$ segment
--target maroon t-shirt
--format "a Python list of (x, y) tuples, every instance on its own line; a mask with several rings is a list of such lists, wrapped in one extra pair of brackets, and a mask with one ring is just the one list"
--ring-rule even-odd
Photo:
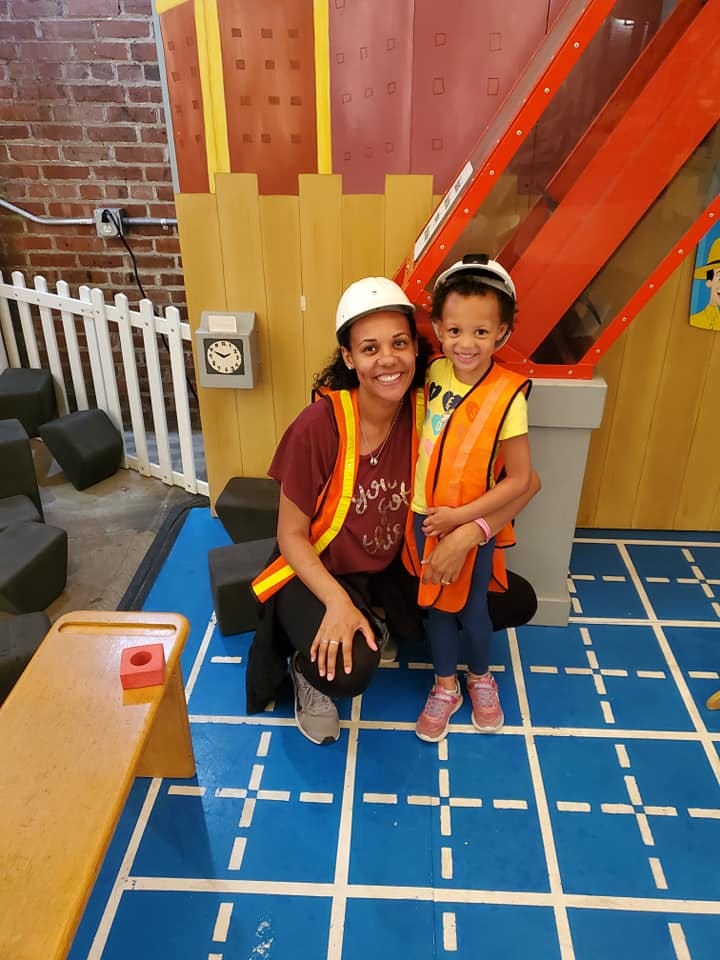
[[(375, 572), (385, 569), (400, 551), (410, 499), (412, 427), (410, 404), (407, 397), (375, 467), (371, 465), (369, 455), (361, 456), (351, 505), (343, 527), (321, 556), (326, 567), (336, 575), (361, 572)], [(278, 446), (268, 473), (280, 482), (284, 494), (308, 517), (313, 516), (318, 498), (334, 468), (339, 448), (339, 436), (330, 402), (321, 399), (304, 409), (287, 429)]]

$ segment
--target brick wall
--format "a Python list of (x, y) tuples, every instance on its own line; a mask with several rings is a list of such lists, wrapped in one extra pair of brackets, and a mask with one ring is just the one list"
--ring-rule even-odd
[[(153, 31), (151, 0), (0, 0), (0, 196), (37, 216), (91, 218), (96, 207), (123, 207), (130, 217), (175, 218), (175, 209), (157, 52)], [(140, 296), (129, 255), (121, 240), (98, 238), (94, 226), (68, 226), (33, 223), (0, 207), (0, 268), (7, 277), (12, 270), (21, 270), (30, 284), (34, 275), (44, 275), (52, 289), (59, 278), (68, 282), (74, 295), (81, 284), (103, 288), (109, 302), (118, 291), (126, 294), (134, 308)], [(159, 313), (169, 304), (177, 305), (186, 320), (186, 302), (176, 229), (157, 226), (131, 227), (127, 240), (135, 256), (142, 286)]]
[[(0, 0), (0, 196), (39, 216), (90, 217), (97, 206), (125, 207), (131, 217), (175, 217), (159, 69), (151, 15), (151, 0)], [(74, 288), (84, 283), (101, 287), (109, 293), (124, 292), (135, 302), (139, 296), (129, 255), (118, 239), (106, 240), (96, 237), (94, 227), (40, 225), (0, 211), (0, 267), (5, 271), (20, 269), (28, 275), (43, 274), (51, 284), (62, 277)], [(185, 299), (176, 230), (142, 226), (131, 231), (127, 239), (136, 257), (143, 288), (158, 308), (170, 303), (185, 307)]]

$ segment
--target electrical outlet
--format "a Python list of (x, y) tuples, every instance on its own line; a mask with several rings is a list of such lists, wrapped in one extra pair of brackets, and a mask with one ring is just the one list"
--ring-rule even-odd
[(125, 223), (127, 216), (126, 210), (119, 208), (98, 208), (94, 210), (94, 219), (97, 235), (103, 238), (111, 238), (124, 235), (125, 231)]

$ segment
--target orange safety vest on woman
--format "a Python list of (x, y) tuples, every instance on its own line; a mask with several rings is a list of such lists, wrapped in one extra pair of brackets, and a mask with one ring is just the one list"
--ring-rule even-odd
[[(358, 471), (359, 459), (358, 427), (359, 421), (357, 390), (331, 390), (322, 388), (316, 392), (319, 397), (326, 397), (330, 400), (339, 435), (339, 446), (334, 468), (318, 498), (310, 525), (310, 540), (318, 555), (324, 551), (342, 528), (350, 508)], [(251, 586), (258, 599), (264, 602), (295, 576), (295, 571), (281, 555), (256, 577)], [(417, 423), (421, 424), (424, 411), (424, 397), (422, 389), (415, 392), (415, 402), (412, 406), (413, 426), (413, 446), (411, 463), (413, 467), (417, 456), (418, 436)]]
[[(432, 451), (426, 476), (426, 502), (428, 506), (458, 506), (469, 503), (484, 494), (491, 485), (491, 470), (497, 480), (503, 466), (497, 453), (500, 431), (510, 405), (520, 391), (529, 394), (531, 383), (521, 375), (505, 369), (493, 362), (485, 376), (464, 396), (453, 410)], [(448, 585), (421, 582), (422, 569), (414, 535), (413, 513), (408, 514), (402, 558), (406, 568), (419, 579), (418, 603), (422, 607), (433, 607), (448, 612), (459, 612), (467, 602), (477, 547), (468, 552), (458, 579)], [(507, 577), (502, 549), (515, 543), (512, 524), (508, 523), (496, 536), (490, 590), (501, 591), (507, 589)], [(426, 537), (423, 559), (427, 558), (437, 546), (438, 537)]]

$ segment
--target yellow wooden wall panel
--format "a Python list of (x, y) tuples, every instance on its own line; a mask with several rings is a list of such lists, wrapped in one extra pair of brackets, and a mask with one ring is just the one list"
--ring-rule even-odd
[(708, 359), (707, 342), (699, 331), (689, 325), (687, 316), (693, 263), (686, 261), (671, 278), (676, 284), (676, 296), (665, 361), (659, 383), (653, 421), (647, 439), (647, 452), (638, 486), (638, 497), (632, 524), (639, 528), (664, 529), (672, 527), (682, 485)]
[(383, 195), (361, 195), (346, 195), (342, 197), (342, 281), (343, 289), (362, 277), (385, 275), (385, 199)]
[(417, 237), (432, 213), (432, 193), (433, 179), (432, 175), (387, 175), (385, 181), (385, 227), (384, 244), (385, 248), (384, 275), (392, 277), (405, 261)]
[(625, 348), (624, 339), (619, 339), (597, 365), (597, 373), (607, 381), (607, 390), (602, 423), (591, 435), (582, 491), (578, 510), (577, 525), (581, 527), (597, 526), (596, 517), (608, 442), (614, 416), (614, 402), (617, 391)]
[(299, 175), (299, 206), (302, 292), (304, 297), (303, 327), (304, 331), (304, 355), (307, 391), (311, 388), (313, 375), (323, 367), (336, 347), (334, 322), (337, 304), (342, 292), (342, 177), (330, 175)]
[(256, 384), (254, 388), (233, 391), (239, 428), (243, 476), (264, 477), (274, 453), (276, 432), (270, 349), (257, 176), (241, 174), (217, 174), (216, 191), (228, 310), (255, 311), (259, 354), (256, 358)]
[[(260, 347), (259, 387), (252, 391), (199, 390), (211, 495), (214, 500), (230, 476), (263, 476), (280, 435), (309, 398), (312, 377), (334, 347), (333, 318), (340, 290), (363, 275), (394, 275), (435, 205), (429, 176), (388, 176), (386, 196), (343, 196), (336, 177), (312, 175), (301, 178), (299, 197), (258, 197), (254, 175), (219, 175), (217, 208), (214, 195), (181, 195), (176, 199), (191, 326), (196, 329), (202, 309), (253, 309), (257, 312)], [(720, 446), (716, 440), (716, 412), (720, 407), (720, 337), (688, 326), (687, 319), (691, 263), (689, 257), (597, 366), (609, 385), (602, 427), (593, 433), (578, 517), (578, 526), (720, 529)], [(306, 297), (306, 313), (301, 310), (301, 294)]]
[[(207, 194), (179, 194), (175, 199), (190, 326), (193, 333), (199, 325), (201, 312), (207, 309), (226, 310), (227, 304), (223, 272), (223, 254), (215, 195)], [(197, 360), (194, 337), (192, 345), (204, 441), (210, 496), (213, 503), (229, 479), (243, 470), (240, 437), (234, 391), (201, 387), (197, 381)]]
[(683, 482), (673, 523), (677, 529), (696, 529), (700, 530), (717, 529), (719, 519), (714, 516), (716, 504), (720, 498), (720, 452), (718, 418), (720, 410), (720, 335), (711, 331), (698, 331), (706, 342), (709, 357), (707, 373), (699, 403), (699, 410), (693, 433)]
[(633, 322), (619, 342), (625, 342), (624, 356), (615, 393), (613, 422), (610, 429), (595, 520), (597, 526), (630, 527), (633, 521), (639, 490), (639, 482), (647, 451), (647, 441), (653, 421), (660, 375), (664, 366), (671, 323), (671, 311), (676, 295), (672, 277)]
[(710, 527), (708, 528), (711, 530), (716, 531), (720, 530), (720, 490), (716, 498), (713, 514)]
[(303, 320), (300, 307), (301, 285), (299, 204), (297, 196), (260, 196), (261, 229), (268, 313), (268, 326), (270, 341), (270, 362), (275, 401), (276, 441), (280, 437), (289, 424), (309, 400), (309, 386), (304, 365), (304, 341)]

